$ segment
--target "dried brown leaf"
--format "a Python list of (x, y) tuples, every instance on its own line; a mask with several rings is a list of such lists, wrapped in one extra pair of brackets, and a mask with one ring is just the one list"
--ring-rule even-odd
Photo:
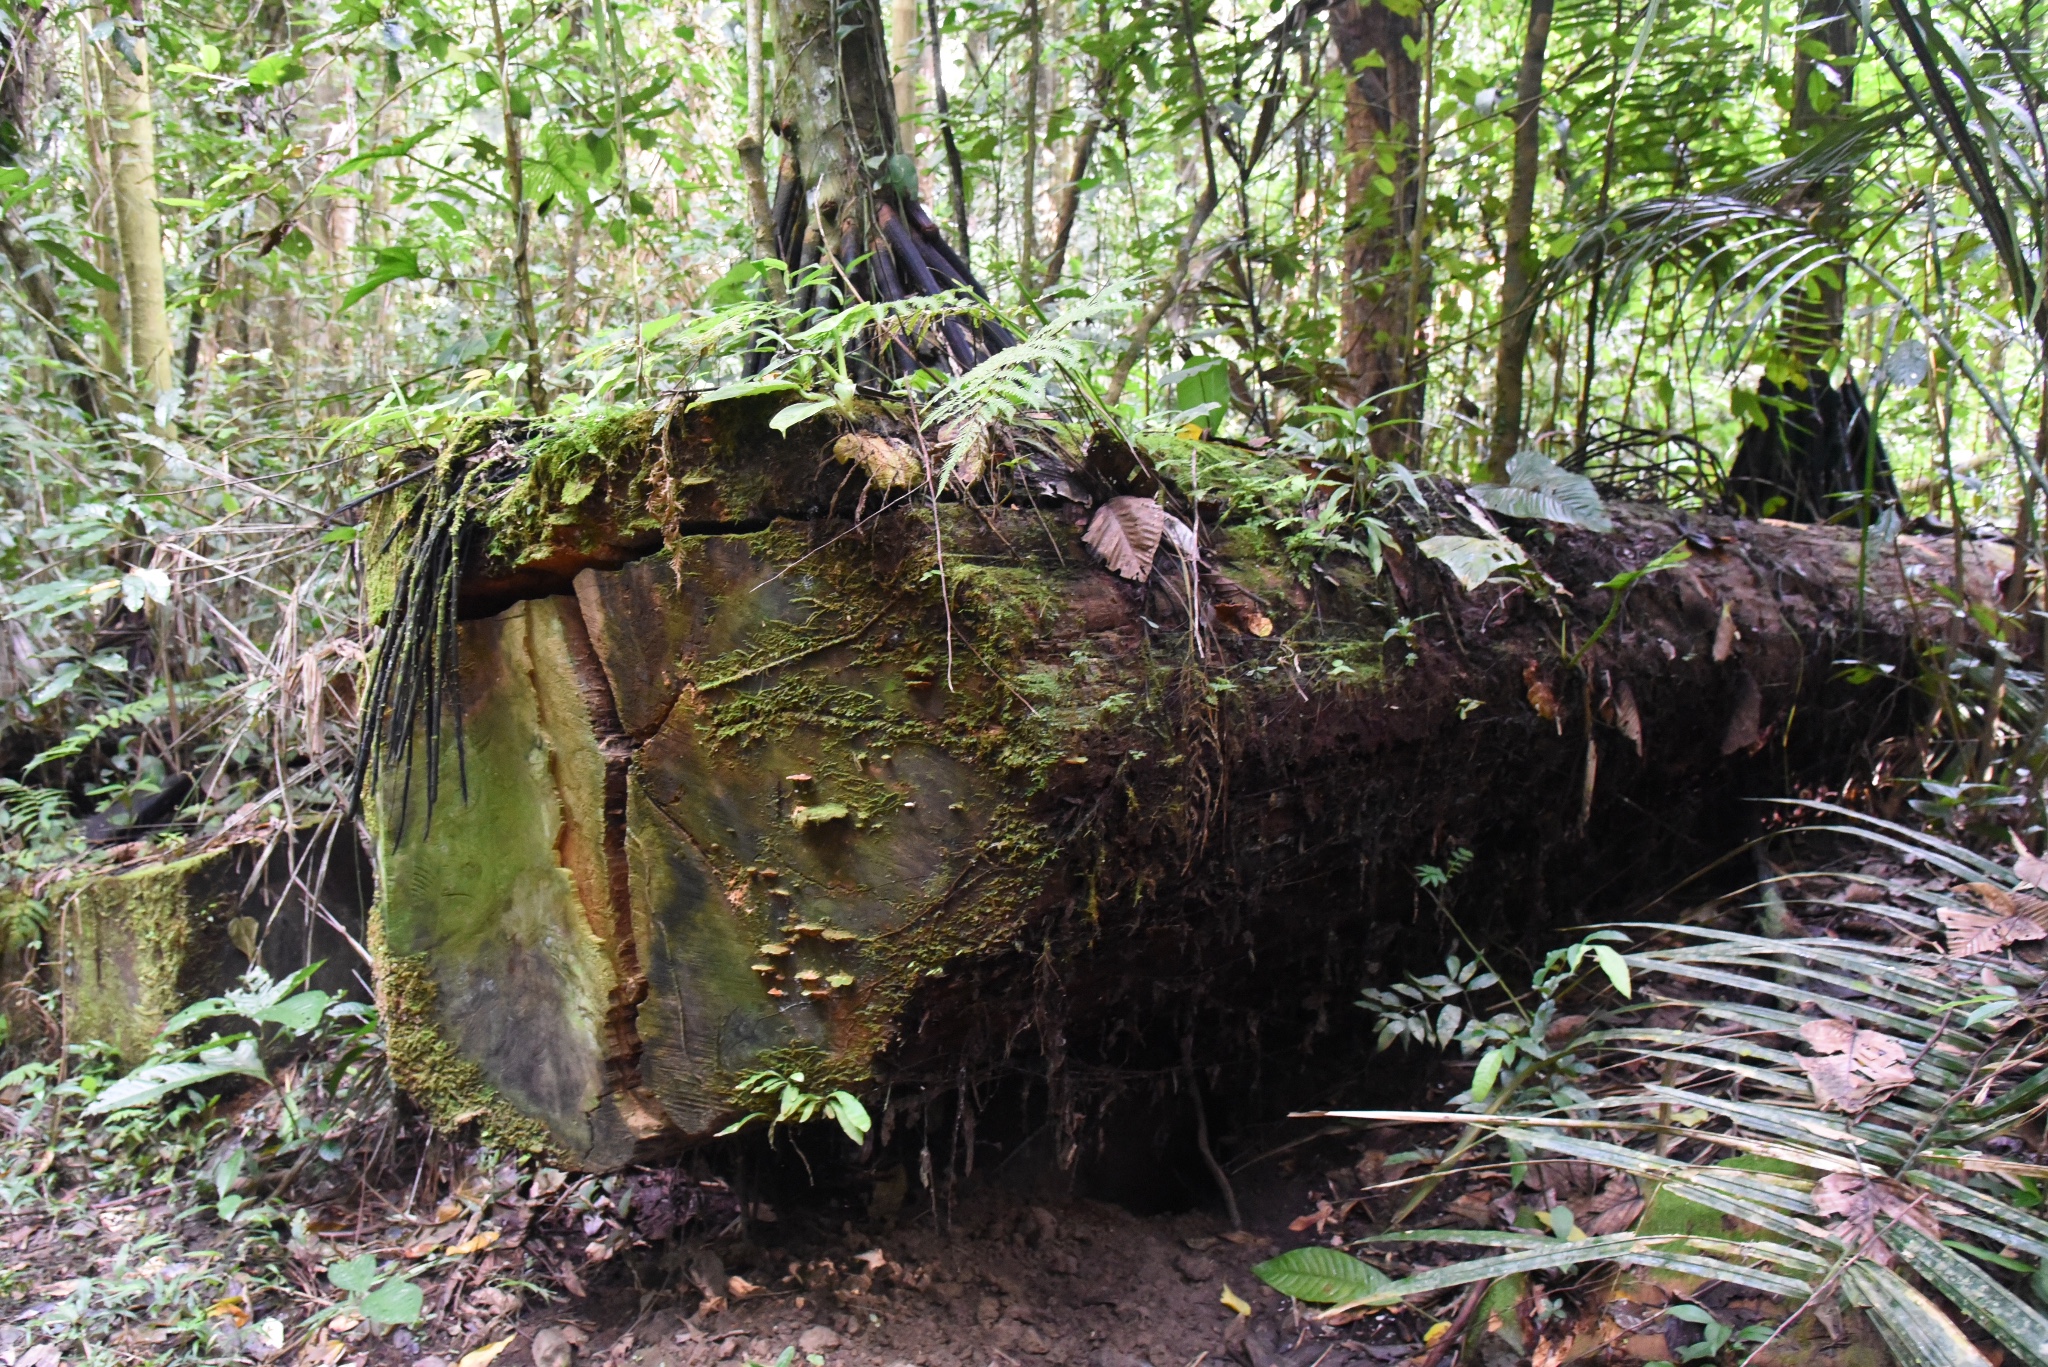
[(938, 446), (944, 449), (944, 461), (956, 461), (952, 478), (953, 485), (963, 490), (973, 485), (986, 470), (991, 441), (990, 430), (985, 422), (971, 425), (944, 424), (933, 435)]
[(1824, 1018), (1806, 1022), (1800, 1029), (1801, 1038), (1819, 1054), (1835, 1054), (1847, 1052), (1853, 1044), (1856, 1031), (1853, 1022), (1834, 1018)]
[(1561, 714), (1556, 694), (1547, 681), (1540, 677), (1539, 665), (1533, 660), (1525, 663), (1523, 674), (1526, 696), (1531, 706), (1544, 720), (1557, 722)]
[(1212, 568), (1203, 567), (1200, 577), (1202, 588), (1208, 594), (1218, 621), (1236, 630), (1261, 638), (1269, 637), (1274, 629), (1271, 619), (1266, 616), (1258, 599), (1234, 579)]
[(1753, 752), (1760, 748), (1765, 738), (1762, 713), (1763, 699), (1758, 683), (1748, 671), (1743, 670), (1739, 679), (1735, 706), (1730, 715), (1722, 740), (1721, 753), (1725, 756), (1741, 751)]
[(1852, 1022), (1829, 1018), (1806, 1022), (1800, 1029), (1801, 1038), (1822, 1056), (1799, 1059), (1817, 1098), (1823, 1106), (1858, 1113), (1891, 1092), (1912, 1082), (1914, 1076), (1904, 1043), (1881, 1032), (1857, 1029)]
[(1118, 496), (1107, 501), (1096, 512), (1084, 537), (1084, 544), (1097, 553), (1112, 572), (1126, 579), (1143, 582), (1149, 575), (1168, 521), (1166, 510), (1153, 500), (1130, 496)]
[(2015, 864), (2015, 872), (2021, 881), (2040, 890), (2048, 891), (2048, 860), (2022, 852)]
[(2000, 917), (2023, 917), (2048, 928), (2048, 900), (2009, 892), (1995, 884), (1985, 883), (1973, 883), (1966, 886), (1981, 899), (1990, 910)]
[(1633, 1226), (1646, 1204), (1636, 1180), (1628, 1174), (1616, 1173), (1609, 1177), (1596, 1194), (1584, 1203), (1583, 1209), (1574, 1209), (1577, 1226), (1591, 1236), (1618, 1233)]
[(1724, 662), (1732, 656), (1735, 643), (1740, 635), (1733, 618), (1731, 604), (1723, 603), (1710, 657), (1717, 663)]
[(1870, 1179), (1854, 1174), (1832, 1173), (1816, 1181), (1811, 1197), (1818, 1213), (1836, 1218), (1829, 1232), (1843, 1244), (1885, 1266), (1892, 1266), (1897, 1257), (1883, 1240), (1877, 1223), (1881, 1217), (1906, 1223), (1937, 1241), (1943, 1236), (1939, 1224), (1920, 1206), (1922, 1195), (1886, 1178)]
[(2048, 930), (2030, 917), (2019, 915), (1985, 915), (1954, 908), (1939, 908), (1937, 914), (1944, 928), (1948, 953), (1957, 957), (1994, 953), (2012, 944), (2048, 939)]
[(1644, 734), (1640, 711), (1629, 683), (1624, 679), (1615, 681), (1612, 697), (1616, 718), (1616, 725), (1632, 743), (1640, 759), (1644, 753)]
[(834, 442), (833, 455), (842, 462), (859, 465), (875, 488), (884, 491), (910, 487), (919, 481), (923, 472), (922, 461), (914, 449), (899, 439), (868, 432), (851, 432), (841, 436)]

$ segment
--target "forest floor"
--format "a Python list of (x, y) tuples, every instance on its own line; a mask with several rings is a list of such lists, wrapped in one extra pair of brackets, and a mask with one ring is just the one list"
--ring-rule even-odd
[[(0, 1367), (128, 1367), (251, 1362), (264, 1367), (896, 1367), (1495, 1367), (1747, 1360), (1761, 1367), (1878, 1367), (1889, 1360), (1858, 1313), (1811, 1313), (1752, 1359), (1747, 1352), (1791, 1307), (1728, 1285), (1582, 1266), (1414, 1297), (1393, 1309), (1330, 1316), (1276, 1293), (1253, 1270), (1264, 1259), (1311, 1244), (1339, 1244), (1396, 1278), (1475, 1255), (1469, 1243), (1360, 1241), (1387, 1229), (1522, 1229), (1565, 1206), (1576, 1228), (1597, 1235), (1634, 1225), (1655, 1192), (1612, 1170), (1572, 1159), (1517, 1162), (1458, 1160), (1438, 1183), (1430, 1177), (1455, 1131), (1267, 1117), (1226, 1146), (1242, 1229), (1169, 1124), (1149, 1131), (1097, 1115), (1101, 1146), (1120, 1166), (1062, 1172), (1038, 1137), (1007, 1145), (986, 1126), (976, 1150), (984, 1161), (942, 1201), (909, 1178), (918, 1158), (904, 1137), (865, 1170), (835, 1130), (752, 1137), (667, 1167), (591, 1177), (493, 1158), (434, 1134), (401, 1102), (387, 1099), (347, 1144), (307, 1166), (276, 1146), (281, 1132), (318, 1119), (280, 1104), (316, 1059), (204, 1107), (85, 1125), (75, 1118), (83, 1072), (57, 1083), (52, 1063), (19, 1070), (0, 1085)], [(1394, 1054), (1341, 1087), (1351, 1105), (1442, 1106), (1471, 1063)], [(1845, 935), (1871, 919), (1852, 885), (1823, 882), (1801, 907), (1814, 931)], [(1943, 879), (1868, 860), (1857, 872), (1899, 894), (1930, 894)], [(1693, 921), (1736, 926), (1752, 914), (1730, 902), (1687, 914)]]
[[(1252, 1273), (1253, 1264), (1303, 1240), (1288, 1224), (1356, 1174), (1310, 1175), (1284, 1159), (1244, 1186), (1248, 1232), (1205, 1210), (1143, 1216), (1104, 1201), (1051, 1194), (1060, 1181), (970, 1181), (941, 1227), (932, 1208), (886, 1210), (891, 1184), (866, 1197), (754, 1203), (745, 1228), (722, 1180), (683, 1178), (639, 1185), (636, 1197), (570, 1213), (545, 1179), (501, 1191), (473, 1176), (432, 1214), (408, 1218), (388, 1196), (301, 1209), (275, 1245), (252, 1244), (168, 1184), (132, 1198), (20, 1203), (0, 1218), (0, 1365), (26, 1367), (93, 1362), (252, 1361), (330, 1367), (476, 1367), (479, 1347), (504, 1366), (708, 1367), (715, 1363), (824, 1367), (1193, 1367), (1233, 1359), (1253, 1367), (1337, 1367), (1408, 1360), (1420, 1352), (1427, 1316), (1376, 1314), (1336, 1328), (1303, 1318)], [(433, 1319), (416, 1330), (374, 1325), (321, 1282), (321, 1267), (363, 1252), (415, 1269)], [(649, 1246), (632, 1244), (687, 1208), (695, 1214)]]
[[(1054, 1194), (1066, 1181), (1051, 1171), (967, 1183), (942, 1225), (931, 1208), (888, 1208), (902, 1181), (820, 1194), (816, 1201), (753, 1202), (746, 1225), (724, 1181), (667, 1174), (571, 1201), (577, 1185), (469, 1177), (433, 1213), (409, 1218), (385, 1196), (299, 1210), (282, 1244), (240, 1245), (209, 1209), (177, 1210), (168, 1186), (125, 1200), (19, 1205), (0, 1220), (0, 1365), (29, 1367), (108, 1363), (243, 1362), (310, 1367), (870, 1367), (1373, 1367), (1382, 1364), (1683, 1361), (1703, 1331), (1634, 1300), (1578, 1294), (1578, 1325), (1559, 1324), (1545, 1344), (1471, 1320), (1463, 1292), (1434, 1305), (1321, 1319), (1262, 1284), (1252, 1267), (1288, 1247), (1385, 1226), (1406, 1174), (1425, 1171), (1431, 1136), (1393, 1130), (1319, 1134), (1303, 1121), (1291, 1152), (1237, 1174), (1246, 1230), (1234, 1230), (1218, 1209), (1142, 1215), (1108, 1202)], [(416, 1267), (431, 1318), (415, 1330), (371, 1323), (320, 1279), (345, 1252)], [(1511, 1206), (1516, 1192), (1496, 1175), (1456, 1173), (1409, 1220), (1411, 1227), (1485, 1223)], [(1851, 1340), (1809, 1339), (1760, 1360), (1824, 1367), (1885, 1361)], [(1784, 1308), (1722, 1297), (1730, 1328), (1782, 1316)], [(1405, 1258), (1369, 1255), (1395, 1274), (1445, 1259), (1408, 1244)], [(1463, 1353), (1431, 1352), (1456, 1327)]]

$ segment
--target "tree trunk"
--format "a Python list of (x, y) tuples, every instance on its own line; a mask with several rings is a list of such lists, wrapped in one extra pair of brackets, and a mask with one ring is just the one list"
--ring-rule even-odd
[[(139, 399), (146, 408), (173, 388), (172, 349), (154, 155), (154, 121), (146, 39), (142, 32), (117, 29), (96, 46), (98, 74), (109, 141), (112, 199), (126, 299), (126, 360)], [(162, 458), (149, 447), (139, 453), (146, 470), (154, 473)], [(95, 11), (96, 22), (105, 20), (104, 12)]]
[(971, 242), (969, 230), (967, 181), (963, 161), (951, 119), (949, 101), (943, 78), (941, 29), (938, 18), (937, 0), (927, 0), (928, 33), (934, 98), (950, 179), (951, 204), (960, 255), (963, 262), (970, 261)]
[[(87, 421), (97, 421), (107, 414), (93, 363), (68, 323), (56, 286), (53, 263), (32, 243), (14, 220), (0, 211), (0, 249), (14, 270), (22, 299), (44, 333), (52, 355), (66, 375), (66, 386), (74, 405)], [(40, 66), (43, 20), (33, 11), (10, 33), (0, 34), (0, 165), (18, 168), (24, 151), (33, 146), (32, 126), (35, 110), (33, 78)]]
[(1421, 68), (1411, 48), (1425, 39), (1419, 24), (1383, 3), (1336, 0), (1328, 19), (1346, 84), (1344, 131), (1345, 205), (1344, 286), (1340, 308), (1341, 343), (1354, 403), (1371, 405), (1377, 422), (1373, 447), (1383, 455), (1409, 454), (1419, 444), (1424, 360), (1417, 343), (1420, 273), (1428, 268), (1415, 249), (1420, 212)]
[(912, 41), (920, 25), (916, 0), (892, 0), (890, 26), (890, 48), (894, 87), (895, 112), (900, 130), (915, 119), (917, 114), (917, 83)]
[(514, 242), (511, 268), (516, 314), (525, 353), (525, 387), (528, 406), (535, 414), (545, 414), (549, 403), (543, 379), (543, 359), (531, 275), (531, 214), (524, 192), (524, 161), (512, 87), (507, 38), (498, 0), (492, 0), (491, 14), (504, 146), (507, 194), (512, 215)]
[[(1847, 0), (1802, 0), (1794, 49), (1793, 75), (1795, 100), (1789, 123), (1787, 154), (1803, 152), (1841, 127), (1847, 119), (1853, 92), (1856, 27)], [(1812, 298), (1794, 297), (1782, 332), (1792, 371), (1802, 374), (1817, 366), (1829, 369), (1841, 345), (1845, 313), (1845, 264), (1834, 262), (1829, 276), (1816, 276)], [(1816, 178), (1795, 191), (1787, 208), (1809, 220), (1817, 233), (1838, 242), (1848, 226), (1852, 172)], [(1817, 58), (1807, 44), (1823, 44), (1829, 57)]]
[[(799, 308), (830, 308), (850, 297), (885, 301), (961, 288), (981, 295), (981, 286), (920, 202), (916, 165), (900, 146), (885, 35), (878, 0), (775, 0), (779, 125), (786, 149), (773, 209), (778, 256), (800, 271), (823, 264), (823, 278), (797, 291)], [(947, 318), (941, 326), (942, 340), (926, 357), (910, 357), (902, 339), (868, 338), (864, 344), (863, 363), (879, 374), (899, 374), (932, 360), (962, 370), (1015, 341), (1000, 325)]]
[[(1763, 424), (1745, 426), (1724, 486), (1724, 501), (1738, 511), (1802, 521), (1852, 520), (1860, 523), (1901, 502), (1886, 454), (1858, 385), (1847, 375), (1837, 387), (1830, 372), (1840, 359), (1845, 315), (1847, 260), (1838, 258), (1784, 298), (1779, 321), (1777, 361), (1759, 386)], [(1793, 66), (1795, 100), (1784, 151), (1790, 156), (1809, 151), (1845, 125), (1852, 97), (1857, 27), (1846, 0), (1801, 0)], [(1786, 208), (1806, 219), (1818, 235), (1838, 243), (1848, 230), (1853, 173), (1846, 169), (1805, 182), (1788, 195)], [(1808, 45), (1820, 44), (1826, 56), (1816, 55)]]
[(1538, 264), (1532, 245), (1533, 211), (1538, 168), (1543, 75), (1554, 0), (1531, 0), (1516, 88), (1512, 173), (1503, 244), (1504, 268), (1488, 476), (1498, 484), (1507, 481), (1507, 463), (1521, 445), (1525, 368), (1537, 305), (1535, 282)]
[[(1334, 552), (1299, 582), (1273, 533), (1213, 526), (1196, 564), (1168, 547), (1137, 580), (1110, 574), (1081, 543), (1092, 501), (1157, 489), (1131, 451), (1098, 434), (1072, 462), (1038, 456), (1041, 438), (1012, 433), (1031, 467), (987, 502), (875, 513), (849, 535), (859, 495), (828, 457), (838, 430), (823, 419), (775, 435), (772, 395), (614, 427), (564, 515), (552, 465), (488, 487), (497, 531), (464, 562), (456, 630), (462, 743), (372, 699), (365, 718), (415, 736), (416, 749), (375, 772), (379, 982), (395, 1075), (445, 1125), (478, 1118), (495, 1137), (583, 1167), (612, 1167), (716, 1131), (746, 1109), (736, 1084), (759, 1066), (806, 1073), (808, 1088), (894, 1086), (899, 1097), (1019, 1063), (1036, 1031), (1048, 1065), (1103, 1079), (1176, 1068), (1186, 1013), (1246, 1040), (1314, 1039), (1317, 1003), (1442, 954), (1435, 930), (1414, 922), (1412, 868), (1461, 845), (1478, 852), (1460, 923), (1484, 942), (1511, 943), (1553, 918), (1606, 919), (1751, 835), (1755, 797), (1844, 778), (1878, 727), (1911, 725), (1894, 684), (1850, 685), (1837, 661), (1909, 662), (1916, 604), (1951, 564), (1948, 544), (1902, 537), (1899, 557), (1874, 565), (1859, 625), (1858, 537), (1838, 528), (1737, 527), (1725, 518), (1617, 506), (1614, 534), (1529, 531), (1522, 549), (1573, 596), (1532, 599), (1541, 576), (1464, 591), (1416, 542), (1463, 523), (1453, 490), (1428, 485), (1429, 510), (1385, 509), (1403, 547), (1383, 568)], [(431, 504), (417, 482), (388, 497), (364, 532), (388, 642), (413, 630), (404, 575)], [(1605, 580), (1689, 539), (1693, 559), (1641, 583), (1612, 622)], [(1965, 596), (1986, 597), (2010, 549), (1971, 542)], [(933, 565), (935, 515), (951, 567), (944, 596)], [(438, 805), (423, 811), (428, 766), (441, 775)]]
[[(1097, 54), (1088, 91), (1089, 106), (1076, 133), (1069, 172), (1061, 188), (1053, 241), (1048, 255), (1042, 289), (1048, 291), (1056, 286), (1064, 273), (1067, 255), (1083, 192), (1083, 187), (1105, 119), (1105, 109), (1115, 83), (1117, 65)], [(1105, 25), (1108, 21), (1106, 12), (1098, 11), (1100, 22)]]
[(52, 266), (23, 234), (10, 217), (0, 213), (0, 253), (5, 255), (13, 269), (23, 297), (44, 333), (53, 357), (67, 374), (66, 386), (73, 404), (84, 418), (95, 422), (106, 415), (91, 359), (65, 325), (62, 305), (55, 288)]

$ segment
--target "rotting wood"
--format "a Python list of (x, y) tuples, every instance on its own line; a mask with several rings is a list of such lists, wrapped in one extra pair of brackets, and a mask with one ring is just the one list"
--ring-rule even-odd
[[(1755, 818), (1739, 799), (1847, 777), (1859, 746), (1910, 721), (1910, 698), (1895, 679), (1849, 683), (1845, 658), (1907, 671), (1953, 547), (1906, 536), (1862, 569), (1854, 532), (1617, 506), (1613, 534), (1524, 526), (1519, 544), (1569, 596), (1543, 603), (1524, 582), (1463, 589), (1415, 543), (1473, 528), (1448, 490), (1384, 510), (1401, 543), (1379, 574), (1357, 556), (1326, 554), (1297, 579), (1270, 534), (1205, 524), (1204, 572), (1227, 575), (1271, 620), (1270, 636), (1253, 636), (1204, 603), (1200, 661), (1184, 615), (1186, 574), (1168, 550), (1143, 585), (1112, 576), (1081, 545), (1093, 503), (1187, 464), (1186, 448), (1117, 463), (1076, 436), (1065, 472), (1034, 471), (982, 506), (907, 504), (854, 525), (828, 422), (770, 433), (768, 403), (631, 420), (590, 449), (581, 476), (538, 459), (503, 492), (496, 533), (466, 568), (459, 638), (468, 799), (455, 784), (454, 728), (443, 726), (441, 805), (399, 833), (392, 811), (405, 774), (380, 779), (378, 952), (396, 1075), (445, 1123), (479, 1120), (498, 1137), (584, 1167), (612, 1167), (712, 1133), (736, 1115), (734, 1087), (754, 1067), (805, 1072), (808, 1087), (915, 1086), (1033, 1048), (1052, 1088), (1061, 1068), (1160, 1054), (1162, 1075), (1230, 1035), (1314, 1041), (1365, 976), (1434, 949), (1407, 871), (1461, 843), (1478, 851), (1468, 931), (1514, 937), (1560, 915), (1607, 914), (1669, 870), (1731, 847)], [(1563, 664), (1607, 614), (1606, 580), (1684, 542), (1693, 558), (1640, 584), (1576, 675)], [(1966, 594), (1989, 599), (2011, 556), (2001, 544), (1972, 545)], [(933, 519), (947, 545), (950, 613), (939, 603)], [(379, 507), (381, 529), (419, 493), (407, 485)], [(1094, 489), (1031, 506), (1023, 489)]]

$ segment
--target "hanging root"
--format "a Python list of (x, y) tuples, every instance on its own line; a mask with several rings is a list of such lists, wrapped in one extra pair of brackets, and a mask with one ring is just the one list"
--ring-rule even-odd
[(498, 424), (459, 432), (439, 456), (419, 495), (396, 519), (380, 550), (387, 551), (403, 536), (410, 543), (398, 566), (382, 639), (376, 652), (351, 791), (352, 812), (359, 814), (366, 794), (374, 792), (385, 770), (402, 770), (394, 841), (402, 839), (409, 818), (416, 748), (424, 743), (424, 800), (428, 830), (439, 794), (443, 718), (452, 712), (459, 784), (465, 802), (469, 794), (458, 678), (458, 595), (462, 574), (483, 524), (477, 514), (486, 501), (479, 491), (489, 475), (512, 459), (520, 433)]

